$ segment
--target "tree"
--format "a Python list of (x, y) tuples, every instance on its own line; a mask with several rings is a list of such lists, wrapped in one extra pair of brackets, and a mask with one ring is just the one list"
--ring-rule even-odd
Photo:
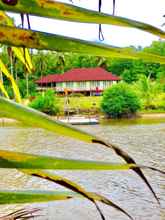
[(125, 83), (119, 83), (115, 85), (104, 91), (103, 96), (102, 102), (101, 103), (101, 107), (103, 111), (108, 117), (115, 118), (130, 117), (134, 116), (138, 109), (139, 111), (140, 107), (140, 101), (138, 97), (131, 88), (130, 86)]
[(125, 82), (130, 84), (138, 80), (138, 76), (140, 76), (136, 73), (135, 73), (131, 70), (125, 69), (122, 74), (122, 78)]
[(131, 69), (133, 64), (132, 65), (132, 60), (122, 59), (107, 59), (107, 63), (106, 61), (107, 66), (107, 70), (110, 71), (115, 74), (119, 76), (121, 76), (123, 73), (125, 69), (129, 70)]
[(51, 115), (56, 115), (59, 111), (58, 103), (57, 98), (55, 95), (53, 90), (47, 90), (46, 92), (38, 95), (29, 105), (31, 107), (38, 110)]
[(151, 45), (149, 47), (145, 47), (144, 50), (146, 52), (147, 52), (159, 55), (165, 56), (165, 41), (160, 40), (158, 41), (153, 41)]

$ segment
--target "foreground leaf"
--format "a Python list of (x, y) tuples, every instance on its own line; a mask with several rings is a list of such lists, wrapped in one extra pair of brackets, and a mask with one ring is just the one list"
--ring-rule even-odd
[[(17, 58), (25, 65), (29, 73), (32, 71), (33, 67), (33, 66), (29, 52), (27, 48), (21, 49), (23, 48), (20, 48), (12, 47), (12, 50)], [(12, 27), (16, 26), (14, 24), (14, 23), (13, 19), (8, 16), (5, 12), (1, 11), (0, 12), (0, 24), (5, 25)]]
[(153, 167), (145, 166), (141, 165), (137, 165), (134, 163), (130, 164), (130, 163), (126, 164), (114, 163), (86, 160), (79, 160), (62, 158), (56, 157), (46, 156), (16, 152), (10, 151), (0, 150), (0, 168), (7, 168), (36, 169), (46, 169), (67, 170), (127, 170), (137, 168), (149, 169), (155, 171), (156, 171), (164, 175), (165, 175), (165, 172), (160, 170)]
[[(105, 142), (105, 141), (98, 137), (69, 125), (50, 118), (45, 114), (37, 111), (33, 109), (29, 108), (6, 99), (2, 97), (0, 97), (0, 116), (4, 117), (13, 118), (24, 123), (25, 124), (30, 126), (43, 128), (61, 135), (74, 138), (85, 142), (91, 143), (95, 143), (100, 144), (104, 146), (113, 150), (116, 154), (122, 158), (129, 164), (136, 164), (135, 160), (119, 147), (113, 144)], [(159, 200), (156, 195), (154, 191), (146, 178), (140, 168), (135, 166), (135, 167), (131, 169), (138, 174), (146, 184), (154, 196), (159, 204)]]
[(12, 85), (13, 91), (17, 102), (21, 103), (21, 98), (20, 94), (19, 89), (14, 79), (14, 78), (10, 73), (5, 65), (0, 58), (0, 69), (4, 75), (8, 78)]
[(92, 202), (96, 207), (100, 214), (103, 220), (104, 218), (104, 216), (102, 212), (96, 202), (96, 195), (97, 197), (97, 201), (99, 201), (107, 205), (114, 207), (114, 208), (128, 216), (131, 219), (133, 219), (127, 212), (117, 205), (108, 199), (99, 194), (96, 194), (88, 192), (82, 187), (74, 182), (67, 179), (58, 175), (52, 174), (46, 171), (47, 172), (40, 170), (20, 170), (23, 172), (29, 175), (35, 176), (53, 182), (73, 191), (83, 196)]
[(26, 66), (28, 72), (31, 73), (31, 72), (33, 68), (32, 61), (31, 62), (31, 57), (30, 57), (28, 49), (26, 48), (23, 49), (23, 48), (12, 47), (12, 51), (14, 52), (16, 57)]
[(37, 208), (30, 209), (30, 208), (28, 209), (21, 209), (16, 211), (4, 216), (0, 217), (0, 220), (14, 220), (18, 219), (22, 220), (21, 219), (23, 220), (28, 219), (32, 219), (39, 216), (40, 215), (36, 214), (35, 215), (33, 214), (39, 211), (41, 211), (41, 209)]
[(115, 25), (125, 27), (136, 28), (153, 34), (158, 36), (162, 38), (165, 38), (165, 32), (162, 30), (149, 24), (137, 21), (122, 17), (109, 15), (103, 13), (99, 13), (95, 11), (89, 10), (68, 4), (56, 1), (48, 0), (19, 0), (19, 3), (11, 6), (3, 3), (3, 1), (0, 1), (0, 9), (2, 10), (15, 12), (20, 13), (24, 12), (24, 13), (36, 15), (46, 17), (58, 19), (62, 20), (79, 22), (88, 23), (108, 24)]
[(9, 17), (5, 12), (0, 10), (0, 24), (2, 25), (13, 26), (14, 24), (12, 18)]
[(42, 156), (17, 152), (7, 151), (0, 150), (0, 168), (11, 168), (32, 169), (42, 169), (71, 170), (127, 170), (136, 167), (136, 165), (134, 164), (118, 164), (105, 162), (95, 161), (79, 160), (60, 158), (54, 157)]
[(14, 46), (19, 47), (23, 47), (41, 49), (53, 50), (57, 51), (66, 52), (70, 52), (70, 51), (79, 53), (84, 54), (88, 54), (96, 56), (112, 57), (117, 58), (138, 59), (142, 59), (151, 62), (165, 64), (165, 57), (140, 51), (137, 52), (131, 48), (122, 48), (105, 45), (103, 44), (93, 43), (86, 41), (57, 35), (34, 31), (22, 29), (0, 25), (0, 43)]
[(46, 202), (51, 201), (67, 200), (69, 199), (78, 197), (78, 198), (82, 197), (80, 195), (75, 193), (69, 192), (63, 191), (65, 192), (39, 191), (0, 191), (0, 204), (3, 205), (8, 204), (6, 205), (13, 204), (21, 203), (19, 204), (28, 203)]
[[(69, 199), (78, 198), (82, 199), (85, 197), (81, 195), (80, 194), (68, 191), (55, 191), (57, 192), (51, 191), (0, 191), (0, 204), (3, 205), (8, 204), (6, 205), (13, 204), (19, 204), (28, 203), (38, 203), (53, 201), (67, 200)], [(96, 201), (100, 201), (100, 197), (97, 194), (88, 192)], [(106, 199), (102, 198), (106, 201), (102, 202), (107, 205), (110, 205), (110, 201)], [(131, 219), (132, 219), (129, 215), (125, 213)], [(122, 212), (122, 209), (121, 210)]]
[(39, 127), (56, 133), (65, 136), (74, 138), (80, 140), (90, 143), (92, 142), (92, 139), (96, 139), (96, 137), (86, 132), (76, 128), (75, 127), (50, 118), (50, 117), (45, 114), (33, 109), (6, 99), (2, 97), (0, 97), (0, 117), (6, 117), (15, 119), (22, 122), (27, 125), (34, 127)]

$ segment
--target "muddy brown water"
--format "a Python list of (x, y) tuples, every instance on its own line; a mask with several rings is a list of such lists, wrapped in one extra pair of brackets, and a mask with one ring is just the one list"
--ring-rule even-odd
[[(89, 191), (94, 191), (103, 194), (118, 204), (126, 210), (133, 216), (135, 220), (165, 220), (165, 178), (160, 174), (146, 169), (144, 172), (159, 198), (161, 203), (161, 209), (157, 204), (150, 192), (138, 176), (131, 171), (75, 171), (56, 171), (56, 173), (71, 179), (82, 185)], [(0, 124), (0, 149), (14, 150), (23, 152), (54, 156), (70, 158), (96, 160), (104, 161), (121, 162), (121, 160), (110, 150), (95, 144), (87, 144), (67, 138), (61, 137), (41, 129), (27, 128), (13, 124), (7, 124), (2, 127)], [(103, 137), (107, 140), (119, 145), (133, 156), (139, 164), (150, 165), (165, 170), (165, 121), (154, 120), (150, 120), (148, 124), (144, 121), (127, 123), (126, 121), (105, 122), (101, 125), (83, 126), (78, 126), (82, 129)], [(86, 200), (75, 199), (66, 201), (44, 203), (40, 204), (27, 204), (22, 207), (41, 207), (43, 210), (41, 214), (43, 215), (37, 219), (44, 220), (97, 220), (101, 219), (92, 203)], [(63, 188), (39, 179), (35, 177), (29, 177), (15, 170), (11, 171), (7, 169), (0, 169), (0, 190), (7, 189), (23, 189), (63, 190)], [(125, 220), (129, 218), (110, 207), (100, 204), (100, 206), (107, 220)], [(7, 213), (12, 210), (18, 209), (23, 206), (17, 205), (0, 206), (0, 214)]]

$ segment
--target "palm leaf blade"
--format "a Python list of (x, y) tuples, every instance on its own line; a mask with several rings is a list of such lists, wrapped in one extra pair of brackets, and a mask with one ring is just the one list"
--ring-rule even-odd
[(21, 98), (20, 94), (19, 89), (14, 79), (14, 78), (10, 73), (5, 65), (0, 58), (0, 69), (5, 76), (9, 79), (12, 85), (13, 91), (17, 102), (21, 103)]
[(98, 201), (114, 208), (128, 216), (131, 219), (133, 219), (127, 212), (117, 205), (108, 199), (99, 194), (88, 192), (82, 187), (74, 182), (70, 180), (60, 176), (43, 171), (39, 170), (20, 170), (27, 174), (51, 181), (52, 182), (58, 184), (67, 188), (73, 191), (74, 192), (78, 193), (86, 198), (91, 201), (95, 205), (101, 216), (102, 217), (104, 218), (104, 216), (102, 212), (99, 208), (96, 202), (97, 201)]
[(132, 164), (119, 164), (104, 162), (95, 161), (79, 160), (60, 158), (54, 157), (42, 156), (17, 152), (7, 151), (0, 150), (0, 167), (2, 168), (6, 168), (37, 169), (59, 169), (66, 170), (70, 169), (75, 170), (127, 170), (136, 167), (136, 165)]
[(23, 0), (19, 0), (19, 4), (12, 6), (5, 4), (1, 1), (0, 2), (0, 9), (19, 13), (23, 13), (22, 12), (40, 16), (58, 19), (63, 20), (79, 22), (93, 23), (104, 24), (108, 24), (120, 26), (125, 27), (136, 28), (153, 34), (158, 36), (162, 38), (165, 38), (165, 32), (162, 30), (158, 28), (148, 24), (141, 22), (122, 17), (109, 15), (103, 13), (99, 13), (95, 11), (89, 10), (68, 4), (56, 1), (49, 0), (28, 0), (30, 1)]
[(86, 41), (67, 37), (51, 34), (40, 32), (23, 29), (22, 29), (0, 25), (0, 43), (5, 44), (6, 44), (18, 47), (23, 47), (40, 49), (55, 50), (55, 51), (70, 52), (70, 51), (85, 54), (90, 54), (95, 56), (114, 57), (119, 58), (138, 59), (142, 59), (147, 61), (160, 63), (163, 64), (165, 63), (165, 58), (164, 56), (160, 56), (140, 51), (138, 52), (135, 51), (130, 48), (124, 48), (114, 47), (106, 45), (102, 45), (97, 43), (93, 43)]
[(0, 203), (1, 205), (8, 204), (25, 203), (30, 203), (43, 202), (59, 200), (66, 200), (75, 197), (80, 197), (78, 194), (70, 192), (65, 192), (39, 191), (0, 191)]
[[(15, 55), (26, 67), (29, 73), (32, 71), (33, 67), (33, 66), (30, 55), (29, 56), (29, 52), (27, 48), (24, 48), (24, 50), (21, 48), (12, 47), (12, 50)], [(0, 24), (5, 25), (12, 27), (14, 27), (14, 23), (13, 21), (5, 12), (1, 11), (0, 12)]]

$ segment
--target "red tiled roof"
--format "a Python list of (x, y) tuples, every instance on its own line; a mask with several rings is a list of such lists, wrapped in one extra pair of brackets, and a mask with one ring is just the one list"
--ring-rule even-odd
[(112, 74), (111, 72), (108, 72), (102, 68), (98, 67), (94, 68), (79, 68), (73, 69), (68, 71), (63, 74), (53, 74), (45, 76), (35, 82), (39, 83), (37, 84), (56, 82), (67, 82), (84, 81), (103, 81), (107, 80), (112, 81), (116, 81), (120, 80), (120, 77), (117, 76)]

